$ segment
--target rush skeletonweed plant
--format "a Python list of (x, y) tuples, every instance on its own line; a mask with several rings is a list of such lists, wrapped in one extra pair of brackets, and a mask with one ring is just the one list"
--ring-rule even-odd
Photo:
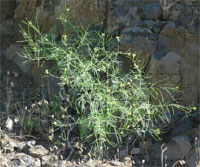
[[(91, 146), (93, 155), (102, 156), (106, 149), (107, 143), (114, 146), (122, 141), (122, 140), (128, 133), (133, 132), (143, 133), (148, 132), (154, 137), (158, 137), (160, 132), (159, 127), (162, 118), (166, 111), (173, 111), (177, 110), (186, 111), (189, 109), (177, 104), (173, 96), (171, 101), (165, 101), (160, 97), (161, 93), (160, 89), (165, 90), (168, 92), (173, 91), (173, 87), (167, 88), (163, 87), (161, 88), (157, 87), (155, 83), (148, 83), (140, 64), (136, 60), (136, 55), (127, 52), (123, 53), (119, 51), (120, 37), (114, 39), (105, 34), (100, 31), (93, 30), (92, 28), (83, 28), (80, 26), (76, 26), (71, 23), (69, 16), (61, 15), (61, 20), (63, 24), (62, 34), (60, 40), (56, 36), (55, 31), (57, 27), (53, 27), (51, 32), (44, 34), (31, 22), (25, 22), (29, 30), (21, 30), (27, 45), (25, 48), (26, 53), (23, 55), (31, 61), (51, 61), (55, 65), (47, 71), (48, 75), (57, 76), (61, 81), (60, 85), (61, 89), (60, 96), (64, 97), (67, 101), (66, 105), (58, 108), (64, 108), (58, 111), (65, 115), (70, 115), (78, 125), (81, 139), (93, 142)], [(124, 72), (122, 66), (123, 62), (119, 60), (121, 56), (126, 56), (133, 62), (132, 69), (128, 72)], [(62, 121), (62, 119), (57, 118), (59, 123), (67, 126), (67, 122)], [(158, 103), (153, 103), (151, 99), (156, 99)], [(33, 33), (29, 33), (30, 28)]]

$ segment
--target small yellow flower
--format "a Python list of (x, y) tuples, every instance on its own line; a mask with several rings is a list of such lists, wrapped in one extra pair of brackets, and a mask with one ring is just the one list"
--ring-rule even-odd
[(67, 39), (67, 35), (63, 35), (62, 37), (65, 42)]
[(54, 133), (54, 129), (52, 128), (50, 128), (49, 131), (49, 133)]
[(191, 108), (194, 110), (195, 110), (198, 108), (196, 107)]
[(28, 24), (32, 25), (32, 21), (28, 21)]
[(136, 56), (135, 52), (133, 55), (132, 53), (132, 55), (133, 60)]
[(124, 87), (126, 85), (124, 84), (120, 84), (120, 87)]
[(137, 68), (140, 67), (136, 64), (134, 64), (135, 68), (139, 69)]
[(120, 41), (120, 37), (118, 36), (116, 36), (117, 41)]
[(53, 141), (54, 140), (54, 136), (52, 135), (51, 135), (48, 137), (50, 141)]
[(65, 10), (68, 12), (71, 10), (68, 8)]
[(45, 73), (48, 74), (49, 74), (49, 72), (46, 68)]
[(127, 116), (128, 114), (130, 117), (131, 113), (132, 112), (127, 112)]

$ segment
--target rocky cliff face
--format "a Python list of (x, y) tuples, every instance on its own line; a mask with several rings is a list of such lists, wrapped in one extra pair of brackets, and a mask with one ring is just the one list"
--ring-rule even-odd
[[(7, 48), (10, 43), (4, 38), (14, 31), (13, 37), (17, 40), (21, 39), (21, 36), (19, 32), (19, 24), (21, 24), (23, 20), (28, 19), (35, 20), (36, 17), (39, 18), (39, 26), (47, 31), (55, 24), (59, 24), (58, 17), (59, 13), (63, 10), (65, 6), (70, 9), (72, 15), (72, 19), (75, 24), (86, 26), (103, 24), (107, 32), (115, 35), (120, 36), (120, 49), (124, 51), (129, 50), (134, 53), (140, 53), (141, 57), (148, 65), (146, 69), (147, 74), (152, 75), (154, 80), (164, 79), (168, 82), (180, 86), (184, 93), (181, 97), (183, 104), (200, 103), (200, 57), (199, 44), (200, 30), (199, 26), (200, 4), (199, 0), (178, 0), (174, 1), (156, 0), (74, 0), (52, 0), (51, 2), (39, 0), (20, 0), (19, 2), (11, 1), (1, 1), (1, 37), (2, 47)], [(14, 52), (8, 50), (6, 56), (7, 58), (14, 57), (13, 61), (15, 62), (17, 58)], [(17, 61), (16, 64), (26, 73), (22, 64)], [(9, 49), (15, 48), (19, 46), (10, 46)], [(29, 69), (27, 66), (25, 69)]]

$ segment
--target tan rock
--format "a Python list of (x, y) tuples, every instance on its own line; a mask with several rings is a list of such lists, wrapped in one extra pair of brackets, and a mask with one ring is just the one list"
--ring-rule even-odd
[(40, 145), (36, 145), (38, 146), (34, 146), (29, 149), (29, 151), (30, 155), (37, 158), (47, 155), (49, 151), (47, 149)]

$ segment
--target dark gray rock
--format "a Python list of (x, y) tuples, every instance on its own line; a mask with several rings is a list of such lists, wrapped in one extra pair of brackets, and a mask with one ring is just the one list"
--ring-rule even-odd
[(118, 7), (114, 8), (113, 12), (114, 16), (118, 17), (126, 15), (128, 12), (128, 8), (127, 8)]
[(152, 33), (152, 31), (147, 28), (145, 28), (134, 26), (136, 27), (130, 27), (126, 28), (123, 30), (122, 30), (121, 34), (128, 34), (134, 36), (140, 36), (138, 35), (145, 36), (153, 34)]
[(179, 146), (180, 148), (180, 150), (183, 156), (184, 155), (192, 148), (190, 141), (190, 138), (188, 136), (184, 135), (180, 135), (172, 137), (172, 141), (176, 142)]
[(140, 17), (140, 19), (145, 20), (158, 20), (160, 18), (161, 14), (161, 6), (159, 2), (153, 2), (155, 3), (151, 3), (144, 5), (140, 6), (138, 9), (137, 13)]
[(163, 58), (165, 55), (166, 57), (166, 55), (168, 52), (169, 51), (167, 47), (159, 47), (156, 52), (155, 52), (153, 56), (154, 56), (155, 59), (159, 60)]
[[(141, 56), (144, 56), (144, 58), (147, 58), (147, 55), (149, 55), (153, 54), (156, 49), (157, 43), (154, 41), (150, 40), (146, 37), (141, 36), (137, 36), (131, 39), (129, 39), (131, 38), (127, 35), (122, 36), (124, 35), (120, 36), (122, 37), (120, 43), (120, 48), (122, 51), (126, 51), (129, 50), (134, 53), (138, 53), (142, 51)], [(126, 32), (125, 30), (124, 32)]]
[(124, 147), (121, 147), (119, 153), (119, 157), (120, 159), (124, 159), (128, 154), (128, 148), (126, 146), (122, 146)]
[(145, 21), (141, 20), (135, 20), (133, 19), (130, 25), (134, 27), (142, 27), (147, 28), (151, 30), (156, 22), (152, 20), (143, 20)]
[(0, 67), (0, 77), (2, 75), (3, 71), (2, 67)]
[(187, 26), (191, 25), (192, 21), (194, 17), (190, 16), (184, 16), (182, 17), (178, 20), (179, 26), (189, 27)]
[(28, 60), (27, 59), (17, 54), (16, 55), (13, 61), (21, 70), (23, 72), (26, 74), (30, 74), (31, 70), (32, 64), (31, 62), (24, 62)]
[(0, 15), (1, 19), (7, 19), (12, 16), (14, 15), (14, 13), (16, 5), (16, 1), (14, 0), (3, 0), (1, 1), (0, 2), (0, 12), (1, 10)]
[(192, 166), (197, 167), (199, 167), (200, 165), (200, 160), (198, 159), (198, 155), (199, 156), (197, 151), (195, 151), (200, 149), (200, 146), (197, 146), (197, 148), (194, 148), (190, 151), (188, 156), (186, 156), (186, 167), (194, 167)]
[(52, 76), (49, 76), (44, 79), (46, 80), (42, 80), (43, 86), (43, 91), (44, 95), (48, 96), (46, 97), (50, 99), (55, 96), (59, 96), (60, 90), (61, 90), (59, 84), (60, 82), (61, 84), (61, 80), (58, 78), (56, 78)]
[(160, 34), (159, 33), (158, 42), (158, 47), (168, 47), (169, 46), (171, 41), (170, 38), (167, 37), (167, 36)]
[(153, 32), (158, 33), (163, 29), (166, 24), (166, 22), (165, 21), (161, 21), (157, 20), (153, 27)]
[[(182, 155), (179, 145), (175, 142), (171, 141), (167, 143), (162, 144), (164, 143), (155, 143), (153, 147), (154, 147), (154, 152), (155, 150), (156, 156), (157, 158), (161, 158), (161, 157), (163, 151), (163, 155), (163, 156), (167, 158), (167, 160), (172, 161), (170, 160), (175, 161), (181, 159), (183, 155)], [(164, 153), (163, 150), (164, 150), (165, 150)]]
[(0, 110), (1, 112), (5, 112), (6, 110), (6, 106), (4, 102), (0, 100)]
[(186, 118), (188, 119), (185, 119), (178, 124), (173, 130), (171, 135), (174, 136), (181, 134), (183, 134), (187, 132), (188, 131), (192, 130), (193, 126), (193, 123), (191, 119), (190, 118)]
[(155, 34), (148, 35), (148, 39), (154, 41), (156, 41), (157, 43), (158, 38), (158, 34), (154, 33)]
[(126, 0), (122, 1), (118, 0), (114, 0), (116, 1), (113, 1), (112, 5), (115, 7), (122, 7), (129, 6), (133, 6), (133, 1), (131, 0)]

